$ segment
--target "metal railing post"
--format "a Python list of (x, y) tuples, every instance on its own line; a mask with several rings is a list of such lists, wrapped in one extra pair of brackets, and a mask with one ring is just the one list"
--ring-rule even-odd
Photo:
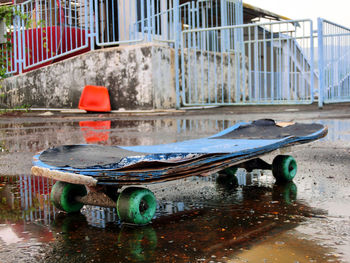
[(176, 95), (176, 109), (180, 109), (180, 96), (179, 77), (180, 72), (179, 69), (179, 49), (180, 39), (181, 29), (179, 21), (179, 0), (174, 0), (174, 7), (173, 5), (174, 11), (174, 24), (175, 44), (175, 75)]
[[(13, 48), (13, 60), (14, 65), (11, 65), (10, 68), (10, 72), (14, 72), (13, 71), (17, 72), (17, 65), (19, 62), (17, 58), (17, 49), (22, 45), (17, 45), (19, 44), (18, 41), (19, 41), (17, 37), (19, 29), (19, 25), (20, 21), (18, 16), (15, 16), (13, 22), (13, 39), (14, 43)], [(11, 57), (11, 55), (7, 54), (8, 59), (12, 58)], [(9, 68), (7, 65), (7, 70), (8, 72)], [(12, 10), (15, 11), (15, 8)], [(11, 64), (12, 62), (12, 61), (10, 62)], [(9, 63), (8, 61), (7, 64)]]
[(100, 41), (100, 37), (99, 24), (99, 10), (98, 1), (96, 0), (92, 0), (94, 3), (94, 8), (95, 12), (94, 17), (95, 19), (94, 24), (95, 22), (94, 26), (94, 30), (95, 34), (96, 42), (98, 44), (101, 42), (103, 42), (103, 40)]
[[(96, 34), (94, 28), (94, 13), (93, 8), (94, 4), (94, 0), (89, 0), (89, 20), (90, 26), (89, 24), (90, 30), (90, 31), (88, 35), (90, 39), (90, 49), (93, 50), (94, 50), (95, 40), (95, 36)], [(88, 0), (85, 0), (85, 8), (87, 5)], [(88, 31), (88, 27), (86, 22), (86, 28), (85, 26), (87, 33)]]
[(314, 50), (314, 44), (313, 23), (314, 22), (310, 21), (310, 59), (310, 92), (312, 103), (314, 102), (314, 93), (315, 89), (314, 85), (315, 81), (314, 82), (315, 69)]
[[(221, 27), (226, 26), (227, 26), (227, 4), (226, 0), (221, 0), (220, 6), (221, 18)], [(221, 52), (225, 52), (228, 46), (227, 41), (228, 41), (227, 30), (222, 30), (221, 33), (222, 33), (221, 46)]]
[(151, 8), (153, 8), (153, 5), (151, 5), (151, 0), (147, 0), (147, 41), (150, 42), (152, 41), (152, 35), (150, 34), (152, 34), (151, 30), (152, 32), (152, 27), (151, 23), (152, 19), (151, 14)]
[[(19, 20), (18, 27), (18, 33), (19, 31), (18, 38), (18, 48), (17, 46), (18, 51), (18, 55), (17, 59), (18, 65), (18, 73), (21, 74), (23, 70), (24, 62), (22, 55), (23, 54), (25, 54), (25, 37), (23, 27), (24, 29), (24, 21), (23, 19), (18, 17), (18, 22)], [(21, 7), (21, 13), (24, 13), (23, 6), (22, 4)], [(16, 9), (19, 10), (19, 7)], [(16, 52), (16, 51), (17, 50), (13, 51)], [(23, 37), (22, 35), (23, 32)]]
[(324, 92), (325, 86), (324, 77), (324, 62), (323, 51), (324, 53), (323, 47), (324, 49), (323, 42), (324, 39), (323, 34), (323, 20), (322, 18), (318, 18), (318, 59), (319, 79), (319, 93), (318, 104), (319, 108), (322, 108), (323, 107), (324, 99)]

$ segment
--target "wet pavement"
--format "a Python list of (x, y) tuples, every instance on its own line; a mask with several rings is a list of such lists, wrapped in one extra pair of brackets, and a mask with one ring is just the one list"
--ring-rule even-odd
[[(109, 114), (99, 115), (53, 113), (50, 117), (39, 113), (9, 114), (0, 116), (0, 262), (306, 262), (350, 262), (350, 161), (350, 111), (349, 104), (322, 110), (312, 107), (253, 107), (246, 110), (230, 108), (168, 114), (130, 115)], [(197, 177), (147, 186), (154, 192), (158, 202), (156, 215), (151, 224), (141, 227), (131, 227), (120, 223), (115, 209), (90, 206), (84, 206), (80, 214), (63, 214), (51, 205), (49, 198), (53, 180), (30, 176), (31, 159), (36, 152), (56, 145), (94, 143), (106, 145), (144, 145), (174, 142), (211, 135), (240, 121), (250, 121), (260, 118), (273, 118), (281, 121), (316, 122), (328, 125), (329, 133), (327, 137), (317, 142), (294, 147), (292, 154), (298, 162), (298, 173), (293, 182), (282, 186), (275, 185), (271, 172), (258, 170), (248, 173), (240, 168), (237, 173), (237, 183), (220, 182), (217, 174), (202, 178)], [(264, 159), (271, 162), (275, 155), (268, 155)]]

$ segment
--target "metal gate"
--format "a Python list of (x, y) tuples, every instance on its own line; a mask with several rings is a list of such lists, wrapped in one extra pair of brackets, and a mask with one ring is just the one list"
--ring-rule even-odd
[[(93, 0), (93, 10), (90, 12), (95, 14), (94, 20), (97, 45), (102, 46), (121, 44), (134, 43), (143, 41), (148, 42), (154, 41), (165, 42), (174, 44), (176, 36), (184, 29), (205, 28), (226, 25), (243, 24), (242, 0), (224, 0), (188, 1), (179, 5), (179, 1), (159, 0)], [(220, 13), (227, 14), (220, 17)], [(177, 23), (182, 24), (178, 27)], [(179, 32), (174, 31), (179, 30)]]
[(89, 50), (89, 44), (88, 39), (89, 35), (88, 18), (88, 7), (84, 1), (76, 0), (51, 0), (47, 1), (39, 0), (30, 0), (13, 7), (22, 14), (21, 18), (16, 16), (13, 27), (13, 38), (11, 56), (8, 60), (11, 64), (11, 68), (9, 67), (8, 73), (20, 73), (28, 69), (33, 69), (39, 66), (46, 65), (59, 58), (65, 58), (71, 55), (79, 54), (80, 51), (85, 52)]
[(318, 52), (319, 74), (319, 91), (320, 89), (319, 104), (320, 108), (325, 103), (348, 102), (350, 101), (350, 29), (326, 20), (318, 18)]
[(188, 30), (182, 31), (181, 48), (181, 93), (183, 106), (208, 105), (273, 104), (293, 104), (312, 103), (314, 99), (314, 56), (313, 28), (311, 20), (295, 20), (295, 21), (252, 24)]

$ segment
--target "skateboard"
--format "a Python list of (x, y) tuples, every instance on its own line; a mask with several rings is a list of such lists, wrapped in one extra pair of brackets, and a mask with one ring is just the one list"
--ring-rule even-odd
[(277, 182), (288, 182), (293, 180), (297, 171), (297, 164), (294, 158), (288, 155), (277, 155), (271, 164), (263, 161), (260, 157), (280, 149), (317, 140), (327, 135), (328, 128), (320, 124), (286, 123), (277, 123), (273, 120), (263, 119), (250, 122), (241, 122), (210, 137), (167, 144), (146, 146), (119, 146), (83, 145), (67, 145), (50, 148), (39, 153), (33, 157), (33, 166), (31, 170), (33, 175), (51, 178), (57, 181), (52, 188), (50, 196), (52, 202), (57, 209), (70, 213), (79, 211), (85, 204), (112, 207), (116, 207), (120, 220), (125, 223), (141, 225), (149, 223), (154, 216), (157, 203), (154, 195), (149, 189), (136, 186), (180, 179), (192, 176), (206, 176), (217, 173), (227, 176), (234, 176), (236, 168), (244, 168), (248, 171), (255, 169), (270, 169)]

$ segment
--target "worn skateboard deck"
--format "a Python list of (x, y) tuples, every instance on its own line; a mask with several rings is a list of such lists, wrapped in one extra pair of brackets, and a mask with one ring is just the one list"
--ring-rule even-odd
[(124, 185), (139, 184), (173, 180), (196, 175), (208, 175), (234, 165), (254, 159), (278, 149), (298, 144), (307, 143), (324, 137), (327, 133), (327, 128), (320, 124), (284, 123), (276, 123), (272, 120), (265, 119), (251, 122), (239, 123), (210, 137), (167, 144), (146, 146), (111, 146), (89, 145), (72, 145), (60, 146), (48, 149), (34, 156), (32, 174), (39, 176), (43, 176), (72, 183), (79, 183), (93, 186), (98, 185)]

